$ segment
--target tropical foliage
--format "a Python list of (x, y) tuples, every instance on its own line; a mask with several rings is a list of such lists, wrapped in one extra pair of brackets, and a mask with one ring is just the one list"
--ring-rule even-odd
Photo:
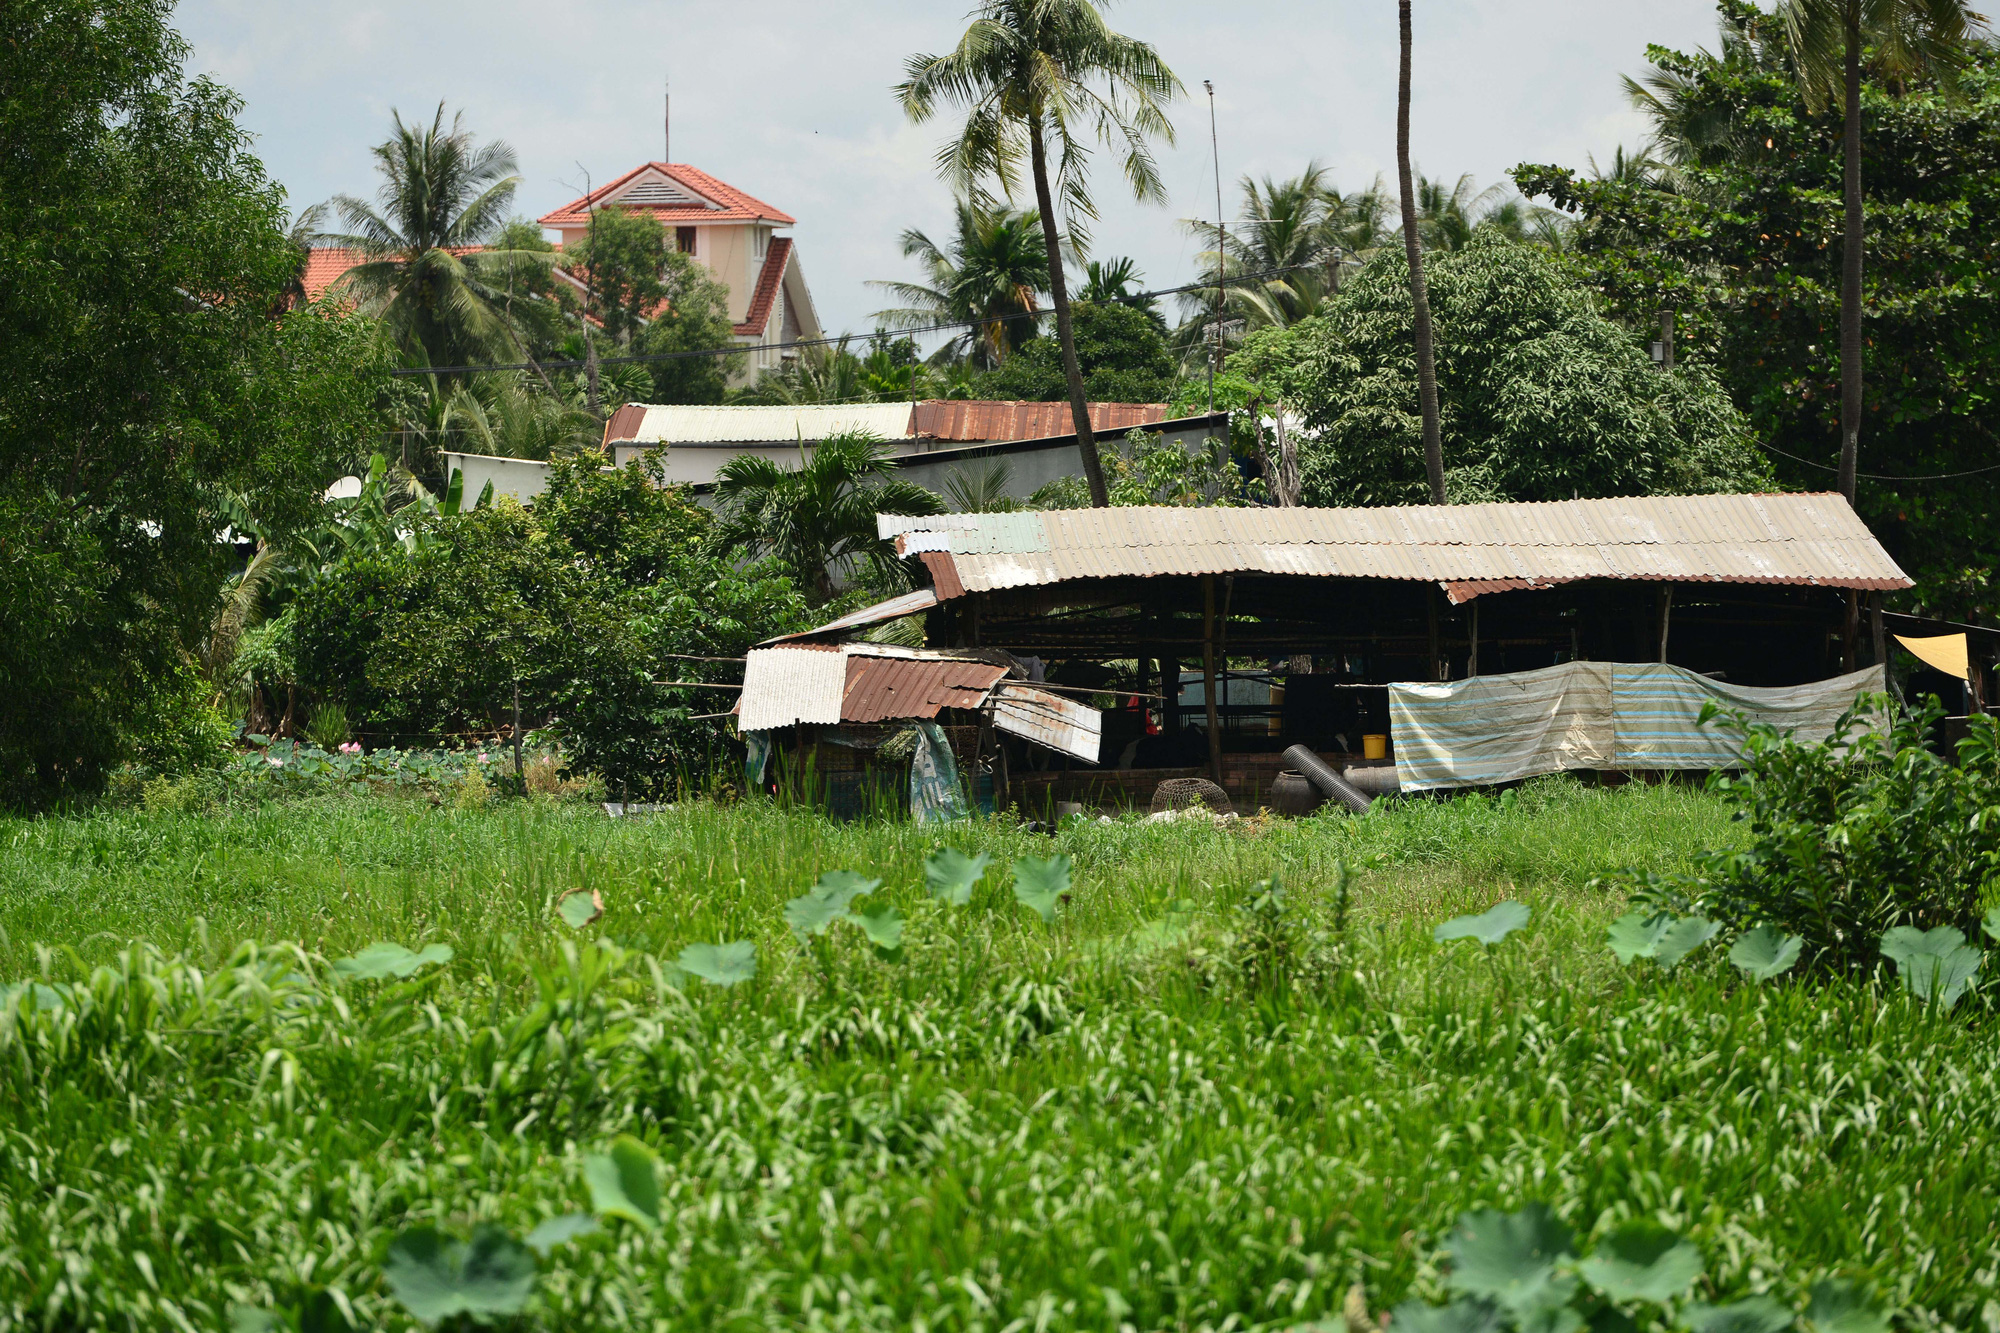
[(845, 582), (864, 577), (892, 590), (906, 575), (892, 548), (877, 536), (877, 513), (923, 515), (941, 512), (937, 494), (895, 476), (895, 462), (884, 442), (866, 431), (834, 433), (808, 450), (802, 465), (795, 468), (755, 455), (739, 455), (720, 468), (715, 490), (718, 519), (709, 540), (712, 550), (754, 553), (775, 560), (809, 589), (815, 606), (831, 601)]
[(143, 737), (209, 728), (196, 660), (235, 552), (216, 536), (228, 527), (232, 497), (246, 497), (278, 532), (309, 524), (331, 470), (368, 444), (381, 363), (368, 323), (331, 309), (289, 309), (299, 263), (280, 189), (267, 179), (236, 119), (241, 103), (217, 84), (183, 75), (191, 54), (157, 3), (50, 0), (11, 17), (0, 107), (0, 336), (10, 360), (0, 391), (0, 587), (9, 627), (0, 646), (0, 803), (37, 805), (91, 793)]
[[(1526, 165), (1515, 173), (1524, 192), (1542, 194), (1577, 216), (1573, 245), (1610, 315), (1650, 331), (1664, 308), (1675, 311), (1677, 356), (1705, 366), (1723, 383), (1771, 454), (1774, 473), (1785, 489), (1822, 490), (1838, 479), (1843, 371), (1840, 356), (1843, 150), (1839, 109), (1813, 112), (1801, 97), (1789, 45), (1768, 14), (1733, 0), (1723, 6), (1723, 40), (1717, 53), (1652, 50), (1653, 69), (1638, 88), (1660, 134), (1651, 152), (1668, 170), (1599, 180), (1570, 169)], [(1993, 377), (2000, 322), (1985, 259), (2000, 249), (2000, 198), (1991, 187), (2000, 157), (2000, 59), (1989, 44), (1973, 44), (1951, 89), (1922, 78), (1890, 80), (1871, 72), (1860, 90), (1868, 254), (1863, 276), (1867, 394), (1856, 508), (1918, 584), (1913, 603), (1934, 614), (1981, 618), (1992, 615), (2000, 546), (1983, 516), (2000, 504), (2000, 473), (1989, 470), (2000, 420), (1982, 386)]]
[(968, 358), (979, 370), (997, 367), (1017, 346), (1036, 335), (1041, 298), (1049, 289), (1049, 259), (1036, 215), (961, 197), (955, 208), (955, 234), (942, 244), (913, 228), (902, 235), (903, 254), (917, 259), (925, 275), (919, 283), (884, 281), (871, 283), (903, 303), (873, 316), (894, 328), (921, 327), (962, 322), (970, 326), (944, 344), (944, 356)]
[(590, 455), (573, 455), (551, 464), (549, 488), (531, 513), (508, 501), (421, 520), (412, 541), (354, 553), (313, 581), (297, 598), (293, 653), (299, 684), (344, 706), (358, 734), (372, 744), (402, 745), (512, 730), (515, 716), (560, 743), (573, 766), (603, 775), (613, 792), (650, 795), (711, 766), (721, 733), (696, 717), (719, 712), (711, 690), (671, 688), (671, 681), (713, 678), (672, 655), (725, 656), (798, 625), (805, 607), (786, 572), (764, 564), (741, 565), (707, 553), (710, 521), (646, 461), (607, 471)]
[[(1427, 273), (1437, 340), (1446, 490), (1452, 502), (1757, 489), (1769, 480), (1743, 420), (1707, 369), (1683, 365), (1663, 375), (1628, 331), (1597, 314), (1589, 294), (1548, 251), (1493, 235), (1477, 238), (1464, 250), (1433, 254)], [(1304, 420), (1300, 454), (1306, 503), (1345, 505), (1421, 503), (1428, 494), (1411, 356), (1411, 303), (1401, 258), (1391, 251), (1346, 285), (1321, 316), (1245, 349), (1237, 364), (1268, 382)]]
[(1097, 216), (1086, 174), (1093, 143), (1120, 153), (1122, 175), (1138, 200), (1164, 202), (1165, 195), (1149, 141), (1174, 139), (1163, 105), (1181, 92), (1180, 81), (1150, 45), (1109, 29), (1096, 0), (985, 0), (954, 52), (910, 57), (897, 92), (912, 121), (926, 122), (946, 103), (965, 108), (965, 125), (938, 153), (939, 172), (965, 197), (976, 197), (989, 179), (1011, 198), (1018, 194), (1024, 166), (1035, 195), (1067, 387), (1083, 470), (1095, 505), (1109, 501), (1088, 414), (1063, 266), (1062, 239), (1080, 256), (1089, 251), (1089, 223)]

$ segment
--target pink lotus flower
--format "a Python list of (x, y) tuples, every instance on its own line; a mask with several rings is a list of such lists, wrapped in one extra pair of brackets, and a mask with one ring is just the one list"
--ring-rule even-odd
[(357, 754), (361, 752), (362, 746), (357, 742), (342, 743), (338, 748), (340, 753), (345, 754)]
[(488, 760), (488, 755), (485, 751), (478, 754), (478, 760), (483, 763)]

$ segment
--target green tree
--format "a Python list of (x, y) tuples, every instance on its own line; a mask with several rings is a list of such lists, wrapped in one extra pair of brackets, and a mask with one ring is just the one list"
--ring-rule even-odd
[(734, 326), (728, 315), (728, 290), (692, 256), (675, 250), (665, 254), (660, 280), (663, 306), (656, 311), (634, 343), (635, 350), (645, 355), (669, 357), (645, 364), (651, 380), (651, 402), (665, 404), (715, 404), (723, 401), (743, 357), (739, 354), (711, 355), (734, 346)]
[(1899, 81), (1926, 74), (1953, 72), (1964, 63), (1970, 27), (1981, 20), (1962, 0), (1783, 0), (1778, 11), (1801, 93), (1808, 111), (1821, 111), (1838, 91), (1842, 107), (1843, 197), (1841, 304), (1841, 439), (1838, 486), (1851, 503), (1854, 499), (1863, 392), (1862, 309), (1864, 230), (1861, 135), (1862, 65), (1871, 56), (1883, 76)]
[(750, 454), (733, 458), (719, 469), (715, 490), (718, 519), (710, 540), (714, 551), (769, 556), (794, 572), (816, 606), (832, 601), (839, 591), (839, 581), (867, 574), (888, 582), (903, 575), (893, 548), (877, 536), (876, 514), (928, 515), (942, 511), (938, 495), (895, 475), (896, 464), (885, 443), (863, 430), (834, 435), (810, 448), (801, 466), (794, 468)]
[(872, 315), (895, 329), (964, 322), (974, 326), (945, 344), (944, 356), (969, 358), (981, 370), (999, 366), (1018, 345), (1036, 335), (1040, 295), (1049, 289), (1049, 261), (1039, 226), (1031, 213), (960, 199), (956, 205), (954, 235), (942, 246), (920, 230), (907, 230), (900, 239), (904, 255), (918, 259), (924, 270), (923, 282), (871, 281), (904, 304)]
[[(1156, 323), (1140, 310), (1124, 305), (1076, 304), (1073, 323), (1075, 353), (1089, 402), (1164, 402), (1173, 396), (1178, 365)], [(1058, 402), (1068, 398), (1068, 383), (1060, 341), (1047, 335), (1030, 340), (1000, 368), (981, 378), (981, 393), (992, 398)]]
[(563, 268), (586, 287), (588, 312), (599, 321), (605, 334), (622, 344), (628, 344), (636, 331), (668, 296), (663, 278), (670, 249), (665, 229), (652, 213), (609, 206), (595, 210), (585, 236), (563, 253)]
[[(1595, 312), (1590, 293), (1547, 250), (1490, 233), (1475, 236), (1464, 250), (1434, 254), (1428, 283), (1436, 319), (1444, 479), (1450, 503), (1737, 491), (1770, 485), (1743, 419), (1709, 373), (1686, 364), (1662, 374), (1629, 332)], [(1387, 251), (1331, 301), (1322, 315), (1255, 349), (1265, 364), (1231, 367), (1272, 381), (1305, 419), (1299, 455), (1307, 503), (1336, 505), (1416, 504), (1429, 498), (1409, 350), (1412, 320), (1408, 280), (1399, 256)], [(1273, 354), (1297, 357), (1284, 371), (1270, 365)]]
[[(1223, 315), (1246, 329), (1288, 325), (1311, 314), (1337, 288), (1343, 267), (1355, 265), (1381, 243), (1384, 200), (1379, 184), (1347, 196), (1339, 192), (1320, 163), (1310, 160), (1298, 176), (1285, 179), (1242, 177), (1238, 214), (1222, 234), (1228, 252), (1220, 275), (1226, 280)], [(1180, 301), (1191, 320), (1190, 341), (1212, 336), (1217, 284), (1217, 225), (1211, 221), (1189, 219), (1182, 225), (1210, 247), (1199, 257), (1201, 287), (1183, 294)], [(1252, 272), (1273, 275), (1253, 281), (1240, 280)]]
[(9, 630), (0, 642), (0, 804), (43, 805), (89, 791), (144, 737), (208, 727), (213, 717), (186, 716), (195, 655), (206, 639), (235, 552), (216, 535), (228, 526), (231, 495), (248, 497), (278, 532), (309, 524), (338, 461), (363, 449), (381, 369), (372, 327), (331, 306), (285, 310), (298, 263), (281, 190), (267, 179), (237, 122), (240, 100), (216, 83), (183, 76), (191, 51), (169, 25), (166, 0), (47, 0), (9, 14), (0, 78), (0, 328), (9, 363), (0, 388), (0, 592)]
[[(1180, 81), (1149, 45), (1110, 30), (1095, 0), (986, 0), (952, 54), (911, 56), (898, 95), (913, 122), (927, 121), (942, 101), (967, 108), (965, 128), (938, 154), (941, 172), (969, 198), (990, 175), (1013, 197), (1025, 157), (1043, 230), (1052, 300), (1082, 464), (1094, 505), (1110, 503), (1105, 479), (1089, 420), (1083, 379), (1078, 362), (1060, 244), (1064, 231), (1079, 256), (1088, 251), (1088, 221), (1096, 216), (1085, 173), (1092, 139), (1122, 153), (1122, 172), (1137, 199), (1164, 201), (1165, 192), (1147, 141), (1156, 137), (1171, 144), (1174, 134), (1161, 105), (1181, 92)], [(1052, 181), (1049, 159), (1051, 147), (1057, 155)]]
[(501, 142), (478, 146), (458, 115), (447, 128), (441, 103), (430, 126), (407, 125), (393, 114), (394, 136), (373, 150), (383, 179), (378, 195), (380, 209), (345, 193), (333, 199), (347, 231), (327, 239), (360, 251), (365, 259), (342, 276), (341, 287), (357, 299), (362, 310), (381, 319), (408, 364), (469, 365), (496, 359), (518, 359), (522, 351), (517, 329), (506, 318), (504, 276), (547, 255), (539, 250), (510, 251), (486, 248), (506, 227), (506, 213), (519, 182), (513, 150)]
[(517, 687), (524, 722), (550, 732), (576, 769), (600, 773), (615, 792), (651, 797), (713, 767), (722, 750), (723, 734), (705, 715), (716, 712), (717, 692), (674, 688), (664, 682), (717, 679), (720, 670), (680, 656), (737, 656), (766, 637), (804, 626), (806, 605), (783, 568), (712, 555), (705, 545), (711, 519), (680, 490), (663, 485), (658, 464), (649, 460), (606, 471), (596, 457), (580, 454), (557, 460), (533, 512), (509, 503), (429, 517), (421, 540), (340, 560), (296, 601), (293, 650), (302, 681), (322, 697), (343, 702), (363, 735), (378, 741), (421, 742), (468, 731), (488, 734), (511, 723)]
[[(1523, 193), (1540, 193), (1575, 216), (1574, 255), (1609, 315), (1650, 332), (1664, 310), (1673, 312), (1677, 358), (1705, 365), (1726, 385), (1787, 489), (1826, 490), (1837, 476), (1843, 384), (1839, 349), (1844, 219), (1844, 116), (1832, 105), (1815, 114), (1802, 99), (1783, 32), (1769, 12), (1731, 0), (1721, 8), (1723, 41), (1714, 53), (1649, 49), (1652, 68), (1638, 86), (1660, 134), (1651, 150), (1666, 169), (1634, 179), (1597, 178), (1573, 169), (1525, 164), (1514, 172)], [(1988, 387), (2000, 370), (2000, 304), (1990, 276), (2000, 259), (2000, 52), (1980, 43), (1948, 92), (1927, 79), (1895, 81), (1864, 65), (1861, 129), (1869, 255), (1862, 290), (1870, 467), (1855, 508), (1917, 584), (1909, 603), (1930, 614), (1978, 620), (2000, 613), (2000, 541), (1987, 517), (2000, 507), (2000, 475), (1991, 469), (2000, 416)]]

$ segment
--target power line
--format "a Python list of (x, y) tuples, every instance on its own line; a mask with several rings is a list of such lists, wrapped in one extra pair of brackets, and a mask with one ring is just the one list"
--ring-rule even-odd
[[(689, 358), (728, 356), (850, 343), (858, 335), (844, 335), (781, 343), (596, 358), (596, 365), (647, 364)], [(389, 373), (399, 377), (433, 374), (457, 374), (490, 371), (581, 369), (590, 362), (573, 359), (449, 366), (399, 367)], [(882, 330), (878, 333), (909, 335), (975, 329), (1019, 319), (1041, 319), (1052, 310), (1040, 310), (901, 329)], [(1113, 303), (1136, 306), (1151, 299), (1193, 291), (1206, 291), (1214, 284), (1205, 281), (1111, 298)], [(1319, 261), (1275, 267), (1222, 280), (1231, 284), (1259, 281), (1273, 276), (1322, 266)]]
[[(1926, 481), (1950, 479), (2000, 471), (2000, 464), (1962, 471), (1934, 474), (1896, 475), (1857, 473), (1859, 477), (1872, 480), (1897, 481)], [(1824, 471), (1837, 473), (1839, 468), (1793, 454), (1768, 444), (1759, 444), (1767, 451)]]

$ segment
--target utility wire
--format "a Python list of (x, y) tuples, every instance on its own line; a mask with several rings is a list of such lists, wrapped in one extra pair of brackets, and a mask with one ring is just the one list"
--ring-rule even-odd
[[(1911, 475), (1896, 475), (1857, 473), (1859, 477), (1872, 480), (1899, 481), (1928, 481), (1950, 479), (2000, 471), (2000, 464), (1957, 472)], [(1793, 454), (1768, 444), (1760, 444), (1761, 449), (1827, 472), (1838, 472), (1838, 468)]]
[[(682, 359), (725, 356), (836, 345), (853, 341), (857, 335), (845, 335), (790, 342), (596, 358), (596, 365), (647, 364)], [(571, 359), (453, 366), (398, 367), (389, 372), (395, 377), (516, 370), (581, 369), (590, 363), (586, 360)], [(882, 334), (910, 335), (973, 329), (1020, 319), (1041, 319), (1053, 309), (1042, 310), (901, 329), (881, 330)], [(1193, 291), (1205, 291), (1218, 284), (1205, 281), (1112, 298), (1113, 303), (1136, 306), (1150, 299)], [(1321, 267), (1320, 261), (1276, 267), (1223, 279), (1229, 285), (1251, 282), (1290, 272)]]

